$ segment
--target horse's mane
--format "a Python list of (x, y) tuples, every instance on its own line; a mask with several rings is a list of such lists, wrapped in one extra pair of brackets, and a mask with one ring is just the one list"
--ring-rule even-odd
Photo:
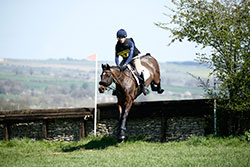
[(115, 66), (110, 66), (110, 68), (115, 69), (120, 69), (118, 66), (114, 65)]

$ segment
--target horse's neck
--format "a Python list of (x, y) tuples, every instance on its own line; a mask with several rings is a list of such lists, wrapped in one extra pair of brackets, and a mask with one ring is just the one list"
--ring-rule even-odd
[(113, 80), (114, 80), (116, 84), (119, 83), (121, 75), (121, 73), (119, 69), (117, 68), (112, 68), (111, 71), (112, 72)]
[(112, 70), (113, 78), (116, 84), (121, 86), (122, 88), (125, 83), (123, 82), (126, 78), (127, 77), (130, 75), (125, 73), (128, 73), (128, 71), (119, 72), (121, 71), (117, 68), (115, 68)]

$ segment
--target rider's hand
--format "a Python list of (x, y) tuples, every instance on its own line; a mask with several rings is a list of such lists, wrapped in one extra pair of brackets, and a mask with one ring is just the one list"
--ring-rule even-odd
[(120, 70), (123, 71), (127, 68), (127, 65), (119, 65)]
[(124, 66), (120, 66), (122, 72), (123, 71), (127, 68), (127, 65), (122, 65)]

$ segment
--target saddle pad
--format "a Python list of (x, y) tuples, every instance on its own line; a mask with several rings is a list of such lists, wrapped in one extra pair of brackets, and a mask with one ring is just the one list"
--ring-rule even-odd
[(144, 75), (144, 79), (146, 83), (147, 79), (151, 78), (150, 77), (150, 73), (148, 69), (146, 67), (142, 66), (142, 70)]
[[(128, 64), (128, 68), (132, 73), (132, 74), (136, 81), (138, 87), (140, 85), (139, 80), (136, 74), (135, 73), (135, 72), (131, 66), (132, 65)], [(145, 83), (146, 81), (150, 76), (149, 70), (143, 66), (142, 65), (142, 69), (144, 76), (144, 77)]]

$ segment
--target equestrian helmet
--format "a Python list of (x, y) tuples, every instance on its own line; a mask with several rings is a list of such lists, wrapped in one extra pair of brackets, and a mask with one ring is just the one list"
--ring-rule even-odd
[(123, 29), (119, 29), (121, 30), (118, 30), (117, 34), (117, 38), (120, 37), (127, 37), (127, 32)]

